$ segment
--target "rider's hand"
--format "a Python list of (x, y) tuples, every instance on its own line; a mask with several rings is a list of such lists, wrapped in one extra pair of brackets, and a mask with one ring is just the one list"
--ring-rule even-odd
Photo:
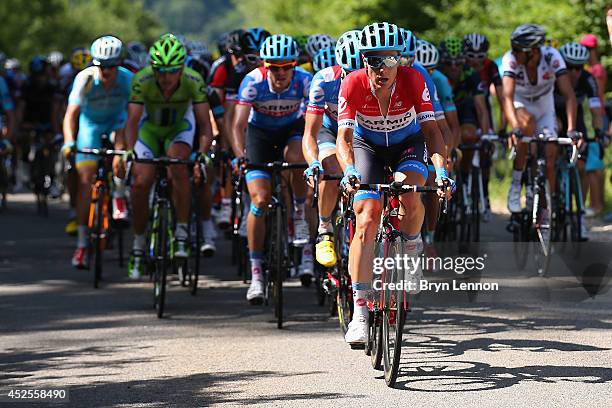
[(519, 128), (513, 128), (510, 133), (509, 145), (507, 146), (510, 148), (517, 145), (519, 141), (523, 136), (522, 130)]
[(567, 137), (572, 139), (574, 142), (578, 141), (581, 137), (582, 136), (581, 132), (579, 132), (575, 130), (568, 130), (567, 133)]
[(62, 149), (61, 149), (64, 156), (68, 159), (73, 151), (75, 146), (75, 142), (73, 141), (68, 141), (63, 144)]
[[(345, 192), (349, 194), (354, 192), (358, 189), (358, 185), (361, 180), (361, 175), (356, 169), (353, 165), (348, 165), (344, 172), (344, 175), (341, 181), (341, 186)], [(356, 181), (356, 183), (353, 182)]]
[(243, 166), (247, 163), (247, 159), (243, 156), (239, 156), (241, 157), (236, 157), (231, 161), (231, 165), (234, 173), (238, 173)]
[(456, 190), (456, 186), (455, 181), (448, 176), (447, 170), (444, 167), (440, 168), (436, 168), (436, 176), (435, 181), (438, 187), (442, 187), (438, 190), (438, 195), (442, 198), (450, 199), (451, 195)]
[(313, 188), (314, 188), (314, 175), (316, 171), (318, 172), (319, 176), (324, 174), (324, 170), (321, 163), (321, 162), (317, 160), (313, 160), (309, 165), (309, 166), (304, 172), (304, 178), (309, 186)]

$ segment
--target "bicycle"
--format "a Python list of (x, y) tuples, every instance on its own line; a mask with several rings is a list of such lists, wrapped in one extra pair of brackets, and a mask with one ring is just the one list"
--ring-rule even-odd
[(30, 130), (29, 137), (31, 142), (28, 157), (30, 165), (32, 189), (36, 197), (37, 209), (37, 214), (48, 217), (48, 197), (55, 173), (55, 160), (57, 151), (63, 142), (63, 138), (52, 138), (51, 133), (47, 127), (43, 126), (39, 126)]
[[(389, 284), (406, 283), (408, 280), (402, 267), (394, 263), (393, 268), (385, 268), (382, 272), (379, 279), (382, 289), (368, 304), (369, 310), (368, 338), (366, 344), (366, 354), (370, 354), (373, 368), (380, 369), (382, 364), (386, 384), (390, 387), (394, 386), (398, 375), (402, 343), (403, 329), (409, 304), (406, 287)], [(404, 258), (406, 240), (400, 229), (399, 221), (400, 203), (399, 196), (408, 192), (426, 193), (438, 191), (438, 187), (407, 185), (399, 181), (394, 181), (389, 184), (360, 184), (358, 189), (378, 191), (383, 193), (383, 211), (376, 239), (377, 246), (381, 249), (383, 258)], [(419, 285), (414, 278), (411, 283)], [(446, 210), (446, 201), (442, 211)], [(418, 256), (416, 247), (414, 254)]]
[[(174, 212), (167, 173), (168, 166), (181, 165), (194, 166), (194, 161), (163, 157), (159, 158), (142, 158), (134, 157), (133, 161), (129, 160), (126, 180), (130, 180), (132, 162), (155, 165), (155, 186), (153, 196), (153, 204), (149, 222), (150, 226), (148, 234), (148, 255), (147, 270), (153, 281), (154, 306), (158, 318), (162, 318), (165, 306), (168, 267), (172, 258), (172, 244), (174, 237)], [(190, 290), (195, 294), (195, 288), (192, 284)], [(193, 273), (197, 276), (199, 271), (194, 269)], [(204, 174), (203, 163), (199, 163)], [(196, 251), (199, 257), (199, 245)], [(195, 280), (197, 287), (197, 278)]]
[(238, 276), (242, 278), (244, 284), (247, 282), (249, 270), (249, 259), (247, 239), (240, 230), (247, 230), (241, 223), (246, 223), (246, 218), (248, 214), (248, 201), (243, 198), (245, 193), (248, 200), (248, 194), (245, 183), (244, 170), (240, 169), (233, 177), (232, 204), (231, 220), (232, 218), (232, 263), (237, 265), (237, 270)]
[[(578, 154), (574, 141), (570, 138), (559, 138), (547, 130), (533, 137), (521, 137), (520, 143), (535, 144), (536, 148), (535, 156), (529, 148), (528, 157), (528, 164), (524, 173), (522, 182), (525, 186), (528, 197), (525, 208), (519, 213), (515, 213), (511, 215), (510, 223), (507, 229), (513, 234), (514, 252), (518, 259), (519, 265), (526, 263), (527, 256), (524, 242), (534, 242), (534, 259), (537, 272), (539, 276), (546, 276), (550, 264), (553, 236), (557, 221), (555, 208), (558, 203), (553, 203), (551, 189), (545, 173), (546, 167), (544, 152), (544, 146), (553, 143), (560, 145), (572, 145), (572, 153), (569, 160), (571, 164), (575, 164)], [(510, 160), (514, 158), (516, 150), (513, 145), (510, 155)]]
[(0, 211), (6, 210), (7, 206), (7, 197), (9, 189), (11, 177), (12, 163), (12, 152), (7, 149), (2, 150), (0, 147)]
[(271, 173), (272, 196), (267, 208), (266, 245), (264, 298), (264, 302), (267, 306), (271, 298), (274, 303), (274, 312), (278, 330), (283, 327), (283, 283), (292, 265), (289, 255), (289, 248), (287, 230), (287, 211), (284, 200), (282, 185), (281, 173), (288, 170), (305, 169), (309, 166), (305, 163), (291, 163), (276, 161), (263, 164), (250, 164), (246, 165), (246, 170), (263, 170)]
[[(108, 161), (109, 157), (125, 155), (126, 150), (113, 150), (108, 135), (102, 135), (102, 148), (87, 148), (77, 149), (76, 153), (98, 156), (96, 176), (91, 188), (91, 199), (88, 218), (89, 242), (88, 250), (89, 252), (89, 259), (94, 259), (94, 288), (98, 288), (102, 275), (102, 266), (103, 252), (107, 245), (107, 240), (110, 236), (110, 206), (111, 174)], [(122, 229), (119, 229), (118, 249), (120, 266), (123, 262), (123, 236)]]

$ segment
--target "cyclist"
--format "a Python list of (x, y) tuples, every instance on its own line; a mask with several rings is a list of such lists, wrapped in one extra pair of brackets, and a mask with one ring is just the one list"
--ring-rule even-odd
[(137, 72), (148, 64), (148, 53), (145, 45), (138, 41), (132, 41), (127, 44), (126, 49), (127, 53), (126, 57), (123, 62), (123, 66), (129, 70), (133, 73)]
[[(433, 153), (432, 160), (436, 168), (437, 179), (440, 183), (448, 178), (445, 167), (445, 148), (441, 133), (436, 124), (431, 99), (423, 78), (415, 69), (400, 66), (400, 53), (405, 49), (404, 38), (396, 25), (387, 23), (375, 23), (364, 27), (360, 37), (360, 50), (367, 68), (350, 73), (342, 82), (338, 99), (339, 112), (338, 121), (337, 158), (344, 169), (343, 185), (350, 192), (355, 191), (351, 181), (377, 183), (385, 181), (384, 166), (388, 165), (396, 172), (404, 172), (406, 184), (423, 185), (428, 175), (426, 142)], [(367, 336), (367, 290), (371, 287), (375, 237), (381, 214), (382, 208), (379, 192), (359, 191), (355, 194), (354, 205), (357, 222), (355, 236), (351, 243), (349, 254), (349, 269), (352, 278), (354, 297), (354, 313), (344, 340), (351, 344), (363, 344)], [(400, 226), (407, 239), (408, 256), (417, 256), (424, 210), (420, 197), (413, 193), (402, 195), (401, 200), (404, 211)]]
[(307, 37), (303, 49), (306, 53), (306, 61), (299, 66), (311, 73), (316, 72), (313, 65), (314, 59), (318, 52), (322, 49), (335, 46), (336, 42), (333, 38), (328, 35), (324, 34), (315, 34)]
[(315, 73), (319, 72), (323, 69), (336, 65), (335, 56), (335, 51), (334, 47), (326, 47), (328, 48), (323, 48), (319, 50), (313, 59), (312, 65)]
[[(309, 94), (309, 100), (305, 118), (305, 128), (302, 143), (303, 154), (310, 167), (305, 171), (305, 175), (312, 186), (312, 177), (316, 168), (321, 173), (336, 174), (342, 172), (336, 157), (336, 147), (338, 104), (338, 93), (341, 81), (348, 73), (362, 68), (361, 56), (359, 52), (359, 30), (352, 30), (343, 34), (336, 43), (335, 54), (338, 65), (326, 68), (316, 73), (312, 81)], [(336, 258), (333, 233), (332, 216), (338, 194), (337, 183), (333, 181), (320, 181), (318, 206), (319, 218), (318, 234), (315, 247), (316, 261), (327, 268), (336, 264)]]
[[(198, 73), (184, 65), (186, 57), (186, 50), (182, 43), (172, 34), (165, 34), (153, 44), (150, 50), (151, 65), (141, 70), (134, 76), (128, 108), (128, 117), (125, 130), (128, 147), (133, 150), (137, 157), (146, 158), (159, 157), (165, 153), (168, 157), (186, 160), (191, 155), (196, 123), (200, 134), (199, 152), (205, 154), (210, 148), (212, 141), (212, 131), (210, 121), (210, 112), (206, 94), (206, 83)], [(133, 214), (134, 243), (128, 267), (129, 278), (138, 279), (143, 271), (144, 253), (146, 242), (145, 232), (149, 213), (148, 202), (150, 188), (154, 181), (155, 171), (153, 166), (141, 163), (134, 163), (133, 170), (134, 179), (131, 190)], [(175, 241), (171, 244), (174, 258), (186, 258), (188, 254), (188, 226), (191, 198), (188, 169), (183, 166), (172, 166), (168, 171), (173, 188), (173, 199), (176, 211)]]
[[(567, 137), (576, 137), (576, 99), (566, 67), (565, 62), (557, 50), (549, 46), (543, 46), (546, 34), (543, 27), (531, 24), (525, 24), (517, 27), (510, 36), (512, 49), (504, 54), (502, 61), (503, 77), (504, 112), (510, 125), (513, 142), (517, 144), (517, 138), (523, 135), (528, 136), (548, 131), (556, 133), (557, 127), (553, 95), (555, 82), (566, 103), (567, 127)], [(522, 173), (526, 162), (527, 144), (518, 144), (513, 165), (512, 182), (508, 196), (508, 209), (514, 213), (521, 211), (520, 197)], [(556, 145), (545, 146), (546, 166), (546, 175), (553, 193), (556, 187), (555, 172)], [(528, 196), (533, 192), (527, 191)]]
[[(5, 80), (4, 76), (0, 75), (0, 154), (3, 152), (11, 152), (11, 142), (14, 142), (14, 132), (16, 124), (15, 104), (10, 92), (8, 84)], [(0, 66), (0, 73), (4, 73), (4, 66)], [(6, 123), (3, 123), (2, 116), (6, 116)]]
[[(603, 149), (609, 144), (609, 139), (603, 127), (604, 125), (601, 102), (599, 98), (598, 85), (596, 80), (591, 73), (584, 69), (589, 57), (589, 50), (584, 46), (577, 43), (569, 43), (562, 46), (559, 51), (566, 64), (571, 83), (575, 93), (577, 102), (577, 113), (576, 130), (582, 133), (587, 143), (582, 149), (582, 153), (578, 162), (578, 168), (581, 174), (582, 184), (582, 193), (585, 199), (590, 190), (591, 196), (591, 207), (598, 211), (603, 210)], [(567, 119), (565, 109), (565, 100), (556, 88), (555, 93), (555, 109), (564, 130), (567, 125)], [(594, 134), (594, 138), (589, 138), (584, 116), (583, 101), (588, 100)], [(581, 222), (583, 239), (587, 238), (586, 224)]]
[[(308, 95), (312, 75), (301, 68), (296, 67), (298, 55), (297, 45), (291, 37), (286, 35), (274, 35), (267, 38), (261, 46), (260, 55), (265, 65), (249, 73), (241, 83), (236, 104), (232, 133), (233, 150), (237, 159), (245, 158), (251, 163), (261, 164), (284, 159), (288, 162), (301, 163), (304, 159), (301, 148), (301, 141), (304, 130), (304, 121), (301, 107)], [(263, 289), (262, 260), (263, 242), (261, 238), (265, 233), (265, 210), (271, 197), (270, 174), (263, 171), (249, 171), (246, 177), (247, 185), (251, 200), (250, 210), (247, 219), (247, 230), (252, 279), (246, 298), (252, 304), (260, 304), (263, 299)], [(308, 247), (309, 237), (308, 225), (305, 220), (305, 208), (306, 186), (299, 171), (294, 171), (291, 181), (294, 198), (294, 210), (293, 217), (295, 233), (294, 245)], [(299, 275), (303, 282), (313, 276), (313, 266), (312, 255), (303, 250), (302, 263), (299, 268)]]
[[(132, 78), (131, 72), (121, 66), (123, 47), (121, 40), (111, 35), (105, 35), (92, 42), (91, 51), (93, 65), (79, 72), (75, 78), (68, 100), (68, 105), (64, 119), (64, 152), (69, 153), (76, 143), (77, 149), (103, 147), (101, 137), (104, 133), (109, 136), (117, 149), (125, 149), (124, 129), (126, 118), (126, 109), (129, 97)], [(88, 267), (87, 251), (88, 239), (87, 222), (92, 183), (96, 174), (97, 158), (91, 155), (77, 154), (75, 162), (78, 175), (77, 216), (77, 246), (72, 259), (72, 265), (80, 269)], [(124, 221), (127, 217), (127, 205), (125, 199), (125, 185), (121, 175), (119, 156), (113, 159), (114, 178), (113, 207), (113, 218)]]
[[(261, 62), (258, 56), (259, 50), (263, 41), (270, 36), (269, 32), (261, 28), (251, 28), (246, 31), (242, 30), (235, 30), (230, 33), (227, 45), (228, 52), (216, 61), (213, 65), (211, 75), (210, 86), (215, 90), (222, 101), (224, 110), (223, 129), (228, 129), (227, 135), (222, 133), (219, 143), (222, 156), (230, 149), (229, 133), (234, 120), (235, 102), (238, 90), (247, 73), (256, 68)], [(231, 181), (228, 177), (228, 184), (223, 187), (222, 192), (221, 207), (217, 221), (220, 226), (228, 227), (231, 215)]]

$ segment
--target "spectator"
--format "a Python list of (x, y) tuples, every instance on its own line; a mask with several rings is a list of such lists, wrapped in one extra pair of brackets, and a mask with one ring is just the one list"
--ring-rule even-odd
[[(593, 34), (586, 34), (581, 38), (580, 43), (588, 49), (590, 54), (587, 69), (595, 78), (597, 82), (599, 95), (601, 101), (602, 111), (605, 104), (605, 92), (607, 80), (607, 73), (600, 61), (597, 50), (598, 41), (596, 36)], [(605, 115), (605, 112), (601, 113)]]

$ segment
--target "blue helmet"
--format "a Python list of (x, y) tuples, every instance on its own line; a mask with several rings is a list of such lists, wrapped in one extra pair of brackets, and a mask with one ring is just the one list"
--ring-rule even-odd
[(399, 28), (394, 24), (385, 22), (381, 23), (373, 23), (363, 28), (360, 38), (360, 52), (377, 51), (393, 51), (404, 52), (405, 44), (404, 38), (401, 34)]
[(261, 60), (297, 60), (299, 54), (297, 45), (293, 38), (287, 35), (282, 34), (278, 34), (267, 37), (261, 46), (260, 53)]
[(359, 39), (360, 31), (356, 30), (352, 30), (343, 34), (339, 39), (336, 45), (335, 53), (337, 64), (341, 66), (344, 70), (348, 72), (360, 69), (362, 68), (362, 61), (359, 49), (360, 44)]
[(405, 57), (414, 57), (416, 53), (417, 45), (417, 37), (413, 34), (411, 30), (400, 28), (400, 31), (404, 39), (405, 43), (405, 48), (402, 52), (401, 55)]
[(45, 57), (40, 56), (36, 56), (34, 57), (33, 57), (29, 64), (29, 68), (30, 74), (40, 74), (44, 72), (47, 66), (47, 62)]
[(315, 73), (321, 70), (331, 66), (336, 65), (335, 51), (334, 47), (327, 47), (319, 50), (313, 59), (312, 63)]
[(270, 37), (271, 34), (266, 30), (260, 27), (256, 27), (247, 29), (242, 35), (241, 40), (243, 50), (246, 54), (259, 51), (262, 45), (266, 38)]

